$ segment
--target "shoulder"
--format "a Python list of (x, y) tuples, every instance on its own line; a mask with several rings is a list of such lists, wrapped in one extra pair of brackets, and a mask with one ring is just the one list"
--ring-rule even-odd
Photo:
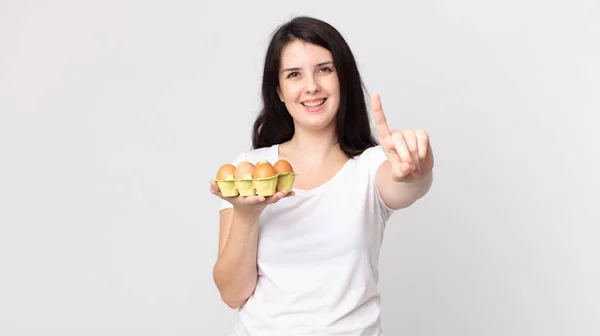
[(382, 156), (385, 157), (385, 153), (384, 153), (382, 148), (381, 145), (376, 145), (366, 149), (360, 154), (355, 157), (356, 160), (368, 161), (369, 160), (377, 159), (378, 156)]
[[(365, 196), (370, 200), (365, 204), (376, 204), (377, 206), (375, 213), (380, 214), (383, 223), (385, 223), (390, 217), (394, 211), (384, 203), (377, 187), (375, 179), (377, 172), (381, 166), (387, 159), (386, 153), (380, 145), (376, 145), (365, 150), (360, 154), (353, 158), (355, 167), (354, 174), (354, 183), (353, 187), (355, 190), (359, 189), (365, 191)], [(375, 200), (375, 202), (371, 202), (371, 200)]]
[(386, 161), (387, 157), (385, 153), (380, 145), (376, 145), (365, 150), (360, 154), (354, 157), (357, 167), (368, 170), (373, 173), (375, 173), (382, 163)]

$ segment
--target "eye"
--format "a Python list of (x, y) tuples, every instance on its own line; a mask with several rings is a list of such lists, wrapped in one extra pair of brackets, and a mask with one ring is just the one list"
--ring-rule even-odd
[(329, 67), (323, 67), (318, 70), (321, 72), (332, 72), (332, 69)]
[(299, 73), (294, 71), (295, 72), (290, 72), (287, 77), (287, 78), (296, 77), (300, 74)]

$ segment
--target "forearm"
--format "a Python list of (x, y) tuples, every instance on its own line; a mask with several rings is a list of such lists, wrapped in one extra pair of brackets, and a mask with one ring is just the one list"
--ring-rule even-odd
[(395, 194), (402, 198), (406, 202), (413, 203), (419, 199), (425, 196), (431, 187), (433, 179), (433, 172), (431, 171), (415, 179), (410, 179), (406, 181), (402, 182), (396, 182), (395, 186), (396, 190)]
[(431, 187), (433, 179), (433, 173), (431, 171), (415, 179), (409, 178), (403, 181), (394, 181), (391, 177), (391, 171), (388, 161), (382, 165), (382, 169), (378, 174), (376, 184), (383, 200), (390, 208), (399, 209), (408, 207), (427, 194)]
[(257, 275), (257, 264), (258, 226), (258, 216), (244, 215), (234, 211), (227, 242), (219, 256), (214, 268), (213, 275), (215, 283), (221, 294), (222, 299), (232, 308), (236, 308), (244, 302), (252, 293), (256, 285)]

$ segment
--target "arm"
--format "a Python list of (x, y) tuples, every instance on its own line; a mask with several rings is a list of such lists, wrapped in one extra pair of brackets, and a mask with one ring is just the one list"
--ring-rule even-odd
[(252, 294), (255, 288), (257, 280), (257, 264), (258, 222), (259, 216), (253, 213), (248, 214), (230, 209), (224, 209), (220, 215), (220, 226), (218, 258), (213, 270), (213, 277), (216, 285), (220, 292), (222, 300), (230, 307), (235, 309), (242, 305)]
[(433, 177), (432, 170), (417, 178), (408, 178), (402, 181), (395, 181), (392, 177), (392, 164), (389, 160), (385, 160), (380, 166), (375, 177), (375, 182), (382, 199), (387, 206), (395, 210), (405, 208), (411, 205), (418, 200), (426, 195), (432, 185)]
[(422, 130), (416, 130), (390, 131), (380, 103), (379, 95), (372, 95), (372, 107), (374, 120), (378, 131), (381, 147), (387, 158), (378, 168), (375, 177), (375, 184), (384, 203), (392, 209), (399, 209), (408, 207), (421, 198), (429, 191), (432, 184), (433, 176), (432, 170), (434, 165), (433, 154), (428, 134)]
[(220, 212), (220, 226), (218, 250), (218, 257), (213, 269), (213, 278), (223, 301), (230, 307), (235, 309), (241, 306), (254, 292), (257, 282), (257, 252), (259, 229), (259, 218), (265, 207), (276, 202), (285, 197), (293, 196), (295, 192), (280, 191), (269, 197), (257, 196), (240, 196), (233, 198), (224, 198), (216, 183), (213, 179), (210, 184), (210, 192), (232, 204), (232, 207), (224, 209)]

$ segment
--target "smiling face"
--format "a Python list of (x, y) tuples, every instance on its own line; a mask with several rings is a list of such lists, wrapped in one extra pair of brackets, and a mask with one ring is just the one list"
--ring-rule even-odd
[(281, 65), (279, 73), (279, 86), (278, 93), (280, 98), (285, 104), (288, 111), (294, 120), (295, 127), (313, 131), (320, 130), (335, 130), (335, 118), (338, 110), (340, 98), (340, 88), (337, 73), (333, 61), (332, 54), (326, 49), (320, 46), (301, 41), (295, 40), (284, 46), (281, 55)]

